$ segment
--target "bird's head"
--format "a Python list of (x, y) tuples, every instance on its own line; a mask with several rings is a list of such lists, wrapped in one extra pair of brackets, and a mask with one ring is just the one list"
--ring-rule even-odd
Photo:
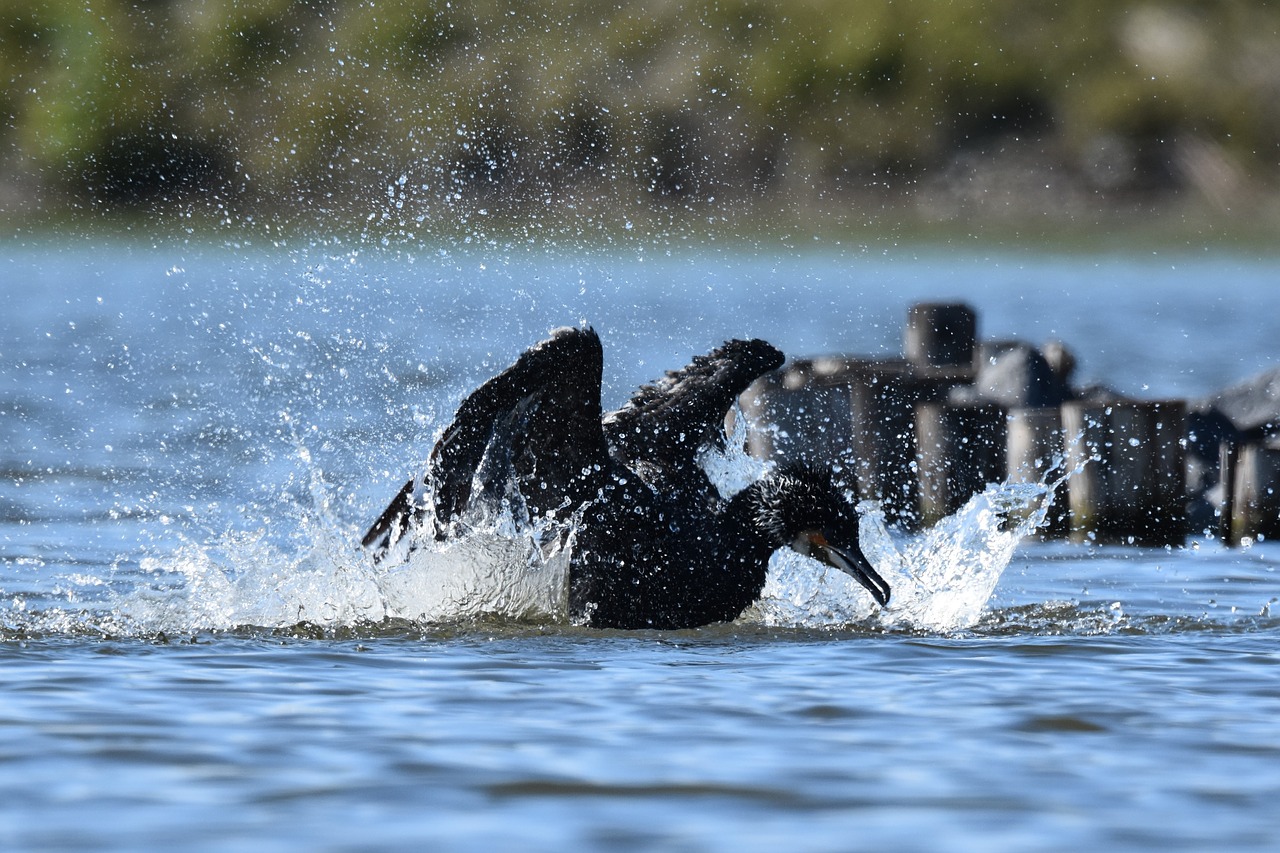
[(858, 514), (835, 486), (829, 469), (806, 466), (787, 466), (771, 473), (759, 482), (755, 511), (755, 525), (768, 536), (775, 547), (786, 546), (805, 556), (845, 572), (861, 584), (881, 606), (887, 605), (890, 595), (890, 586), (872, 566), (863, 553), (858, 540), (859, 527)]

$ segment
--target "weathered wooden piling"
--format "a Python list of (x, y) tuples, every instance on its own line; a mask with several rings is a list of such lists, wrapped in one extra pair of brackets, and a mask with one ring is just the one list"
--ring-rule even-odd
[(1248, 442), (1228, 452), (1233, 462), (1224, 468), (1224, 490), (1226, 501), (1223, 514), (1228, 520), (1227, 542), (1231, 545), (1241, 545), (1245, 540), (1280, 539), (1280, 449), (1257, 442)]
[(852, 471), (852, 482), (860, 499), (879, 499), (889, 520), (908, 526), (919, 526), (919, 494), (916, 458), (915, 406), (919, 403), (943, 401), (952, 388), (971, 383), (975, 372), (976, 316), (969, 306), (958, 304), (933, 303), (914, 307), (905, 335), (909, 359), (872, 360), (834, 356), (796, 360), (754, 384), (739, 401), (752, 426), (747, 445), (752, 455), (777, 461), (834, 462)]
[(917, 303), (909, 309), (908, 320), (904, 335), (904, 352), (907, 362), (921, 368), (965, 368), (973, 366), (977, 348), (977, 315), (973, 308), (964, 303)]
[(1180, 544), (1185, 538), (1185, 468), (1184, 461), (1185, 405), (1182, 401), (1097, 403), (1072, 400), (1061, 407), (1069, 471), (1068, 492), (1073, 540), (1146, 545)]
[(975, 403), (960, 405), (930, 402), (915, 405), (915, 425), (920, 518), (923, 524), (930, 525), (955, 512), (973, 495), (985, 489), (988, 484), (1002, 482), (1006, 476), (1006, 409), (995, 404)]
[[(1006, 432), (1007, 437), (1006, 454), (1007, 480), (1012, 483), (1035, 483), (1043, 481), (1050, 468), (1065, 456), (1061, 409), (1054, 407), (1017, 408), (1009, 410)], [(1045, 524), (1037, 533), (1045, 538), (1058, 538), (1066, 536), (1069, 530), (1067, 501), (1065, 495), (1058, 498), (1046, 517)]]
[(880, 500), (889, 520), (911, 527), (919, 526), (919, 483), (917, 478), (915, 411), (917, 404), (943, 401), (950, 389), (972, 380), (972, 371), (967, 368), (921, 368), (902, 361), (858, 362), (851, 372), (854, 378), (850, 385), (855, 467), (860, 497)]
[[(940, 407), (952, 388), (973, 383), (978, 348), (976, 311), (965, 303), (917, 303), (910, 308), (904, 334), (904, 360), (867, 361), (858, 366), (865, 381), (853, 385), (852, 406), (858, 468), (859, 489), (863, 496), (880, 498), (890, 519), (912, 527), (936, 522), (940, 506), (960, 506), (973, 492), (972, 484), (983, 477), (990, 466), (978, 462), (977, 447), (965, 448), (966, 430), (976, 439), (981, 431), (978, 426), (985, 409), (976, 408), (948, 415)], [(927, 407), (924, 427), (930, 447), (923, 450), (941, 469), (920, 464), (920, 407)], [(962, 453), (980, 467), (971, 470), (953, 456)], [(921, 480), (927, 470), (931, 479)]]
[(880, 500), (890, 521), (914, 527), (918, 520), (918, 494), (914, 408), (917, 403), (942, 400), (950, 389), (971, 379), (971, 369), (940, 368), (920, 369), (902, 360), (879, 361), (831, 357), (816, 359), (799, 359), (753, 385), (739, 401), (752, 426), (748, 434), (748, 451), (755, 456), (776, 461), (834, 462), (852, 471), (852, 482), (859, 498)]
[[(988, 344), (980, 366), (976, 313), (967, 304), (923, 303), (911, 307), (904, 335), (904, 359), (865, 359), (837, 356), (798, 359), (757, 382), (740, 399), (749, 422), (748, 449), (759, 458), (837, 465), (859, 498), (879, 500), (889, 521), (910, 528), (938, 521), (992, 481), (1041, 482), (1056, 460), (1065, 456), (1066, 494), (1050, 509), (1041, 536), (1069, 535), (1078, 540), (1149, 545), (1180, 544), (1186, 536), (1188, 500), (1205, 501), (1204, 483), (1187, 495), (1187, 406), (1181, 401), (1099, 403), (1069, 399), (1077, 393), (1069, 384), (1074, 358), (1061, 344), (1040, 351), (1020, 342)], [(1233, 428), (1221, 455), (1221, 539), (1232, 544), (1261, 537), (1280, 538), (1280, 450), (1275, 419)], [(1214, 433), (1195, 458), (1200, 466), (1218, 438)], [(1264, 389), (1245, 395), (1245, 402), (1270, 395), (1271, 379)]]
[(1233, 538), (1234, 498), (1235, 471), (1238, 448), (1235, 442), (1230, 440), (1222, 440), (1219, 445), (1219, 464), (1218, 481), (1222, 496), (1218, 516), (1217, 535), (1222, 542), (1234, 546), (1240, 543)]
[(747, 451), (757, 458), (784, 461), (852, 465), (853, 426), (850, 407), (851, 391), (847, 360), (836, 356), (795, 360), (757, 381), (741, 396), (739, 403), (748, 422)]

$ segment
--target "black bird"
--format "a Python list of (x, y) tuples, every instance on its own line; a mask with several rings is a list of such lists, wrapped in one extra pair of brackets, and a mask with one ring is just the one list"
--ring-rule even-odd
[(523, 354), (510, 368), (480, 386), (463, 403), (432, 451), (425, 474), (408, 482), (362, 539), (375, 558), (383, 556), (412, 525), (428, 525), (438, 541), (459, 533), (459, 517), (476, 496), (494, 506), (505, 499), (526, 510), (532, 521), (552, 520), (575, 532), (568, 577), (571, 618), (594, 627), (675, 629), (733, 620), (760, 596), (772, 552), (784, 546), (852, 575), (883, 606), (889, 601), (889, 586), (867, 561), (858, 543), (858, 515), (834, 487), (829, 470), (789, 466), (771, 472), (726, 501), (721, 497), (700, 464), (700, 453), (725, 444), (724, 420), (735, 399), (759, 376), (782, 365), (784, 355), (763, 340), (734, 340), (636, 392), (624, 407), (601, 417), (602, 351), (598, 336), (589, 328), (561, 328)]

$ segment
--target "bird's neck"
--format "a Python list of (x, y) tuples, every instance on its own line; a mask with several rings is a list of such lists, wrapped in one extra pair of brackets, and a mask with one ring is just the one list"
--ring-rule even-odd
[(724, 514), (732, 520), (729, 529), (740, 532), (741, 539), (737, 547), (750, 552), (751, 559), (765, 565), (772, 553), (785, 544), (775, 527), (769, 523), (769, 512), (764, 496), (769, 487), (767, 478), (754, 482), (734, 496), (727, 504)]

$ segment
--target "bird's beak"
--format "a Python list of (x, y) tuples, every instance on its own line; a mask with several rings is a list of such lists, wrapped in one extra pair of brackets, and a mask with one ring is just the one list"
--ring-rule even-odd
[(810, 556), (849, 575), (869, 591), (873, 598), (882, 606), (887, 606), (890, 596), (890, 586), (872, 566), (856, 543), (848, 550), (837, 547), (828, 542), (821, 533), (812, 532), (807, 536), (811, 547)]

